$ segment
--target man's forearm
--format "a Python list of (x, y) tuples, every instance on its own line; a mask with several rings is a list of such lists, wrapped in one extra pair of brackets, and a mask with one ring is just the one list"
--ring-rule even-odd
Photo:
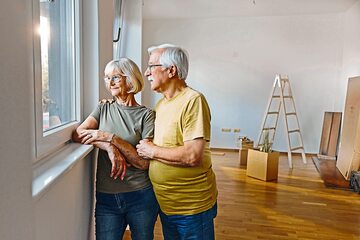
[(202, 154), (198, 154), (185, 146), (173, 147), (173, 148), (154, 146), (153, 157), (154, 159), (169, 165), (188, 167), (195, 167), (199, 165), (200, 165), (202, 158)]

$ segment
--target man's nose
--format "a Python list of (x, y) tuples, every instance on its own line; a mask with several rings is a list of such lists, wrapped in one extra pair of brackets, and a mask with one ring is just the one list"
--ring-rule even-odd
[(147, 76), (151, 75), (150, 74), (150, 71), (148, 67), (145, 71), (144, 75)]

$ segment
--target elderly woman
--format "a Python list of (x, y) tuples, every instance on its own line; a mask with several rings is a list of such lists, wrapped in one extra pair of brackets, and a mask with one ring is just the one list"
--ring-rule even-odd
[(143, 84), (143, 79), (138, 67), (134, 62), (126, 58), (116, 60), (110, 61), (106, 66), (104, 79), (107, 90), (111, 93), (115, 101), (111, 102), (100, 103), (97, 107), (76, 130), (73, 135), (73, 140), (85, 144), (91, 144), (99, 148), (99, 152), (96, 179), (96, 206), (95, 210), (96, 230), (96, 239), (118, 240), (122, 239), (126, 226), (129, 225), (132, 239), (153, 239), (153, 231), (159, 209), (148, 174), (149, 161), (141, 158), (137, 153), (135, 147), (140, 140), (153, 139), (154, 123), (154, 112), (144, 106), (139, 105), (133, 96), (142, 90)]

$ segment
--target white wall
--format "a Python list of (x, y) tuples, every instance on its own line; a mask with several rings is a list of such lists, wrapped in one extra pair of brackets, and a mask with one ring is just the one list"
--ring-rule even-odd
[[(99, 55), (98, 56), (98, 65), (99, 73), (98, 75), (100, 90), (98, 98), (94, 96), (96, 100), (100, 99), (109, 98), (111, 97), (103, 82), (104, 72), (105, 67), (108, 62), (113, 59), (113, 51), (112, 47), (113, 43), (113, 22), (114, 16), (113, 1), (96, 1), (98, 5), (98, 19), (99, 23), (98, 34), (98, 49), (93, 49), (93, 51), (98, 51)], [(84, 1), (86, 6), (86, 0), (85, 1)]]
[(40, 199), (35, 201), (33, 226), (36, 240), (45, 240), (49, 239), (60, 240), (66, 239), (73, 240), (89, 240), (93, 235), (92, 221), (93, 215), (92, 209), (93, 205), (92, 197), (93, 181), (91, 166), (91, 158), (87, 157), (79, 162), (68, 172), (63, 176), (42, 195)]
[(1, 128), (0, 149), (0, 239), (7, 239), (11, 240), (24, 239), (34, 239), (33, 220), (33, 204), (31, 194), (32, 172), (31, 168), (34, 143), (34, 133), (33, 96), (32, 67), (29, 62), (32, 60), (31, 15), (31, 1), (21, 1), (3, 0), (0, 4), (0, 31), (2, 36), (0, 40), (1, 51), (0, 52), (0, 80), (1, 84), (0, 91), (0, 107), (1, 111), (0, 124)]
[[(342, 14), (330, 14), (328, 15), (270, 16), (260, 17), (240, 17), (197, 19), (176, 19), (144, 20), (143, 27), (143, 41), (144, 53), (149, 46), (165, 42), (169, 42), (180, 45), (188, 50), (190, 55), (190, 70), (187, 82), (191, 86), (204, 93), (208, 100), (212, 113), (212, 147), (225, 148), (236, 148), (236, 133), (222, 133), (220, 128), (241, 128), (241, 135), (245, 135), (255, 140), (259, 132), (274, 79), (275, 73), (288, 74), (293, 90), (306, 152), (317, 153), (319, 147), (323, 115), (323, 111), (334, 111), (338, 86), (337, 79), (341, 77), (343, 38), (342, 31), (343, 21)], [(284, 123), (280, 120), (280, 127), (275, 142), (274, 148), (281, 151), (286, 151), (287, 144), (283, 127)], [(144, 94), (143, 101), (153, 107), (159, 96), (154, 96), (148, 89)], [(144, 57), (145, 64), (148, 59)]]
[[(135, 62), (141, 70), (142, 58), (142, 0), (124, 0), (123, 21), (123, 26), (121, 38), (121, 56), (129, 58)], [(140, 92), (134, 96), (139, 103), (142, 103), (142, 93)]]
[(339, 80), (338, 84), (339, 88), (338, 100), (338, 109), (344, 109), (348, 79), (351, 77), (360, 76), (360, 13), (360, 0), (355, 5), (350, 8), (344, 15), (344, 36), (343, 55), (342, 72), (342, 76)]
[(124, 0), (124, 10), (123, 12), (124, 16), (123, 23), (124, 25), (122, 31), (122, 42), (121, 47), (122, 51), (122, 55), (130, 58), (141, 68), (142, 44), (142, 4), (141, 0)]

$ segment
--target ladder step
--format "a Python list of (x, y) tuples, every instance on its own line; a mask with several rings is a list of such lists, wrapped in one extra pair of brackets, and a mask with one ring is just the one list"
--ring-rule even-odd
[(299, 150), (304, 148), (301, 146), (299, 147), (291, 148), (291, 151), (294, 151)]
[(272, 112), (268, 112), (268, 114), (279, 114), (279, 111), (270, 111)]
[(293, 130), (289, 130), (288, 133), (290, 134), (291, 133), (300, 132), (300, 129), (295, 129)]
[[(271, 97), (276, 98), (280, 98), (280, 95), (274, 95)], [(283, 98), (292, 98), (292, 96), (290, 95), (288, 96), (283, 96)]]
[(269, 127), (267, 128), (263, 128), (263, 130), (275, 130), (277, 128), (273, 127)]
[(296, 115), (296, 112), (290, 112), (285, 114), (288, 116), (291, 115)]

